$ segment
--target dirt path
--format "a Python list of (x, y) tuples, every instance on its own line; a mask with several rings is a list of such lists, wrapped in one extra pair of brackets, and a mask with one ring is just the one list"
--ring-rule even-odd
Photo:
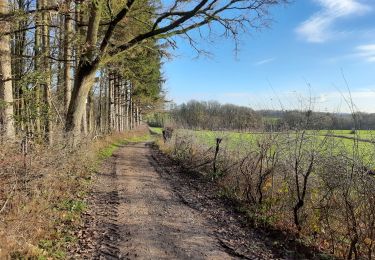
[(119, 178), (118, 182), (122, 189), (118, 192), (123, 201), (118, 207), (120, 230), (122, 234), (126, 234), (127, 238), (119, 244), (122, 255), (130, 258), (153, 259), (229, 259), (230, 257), (219, 245), (213, 236), (213, 232), (206, 220), (196, 211), (181, 203), (180, 199), (173, 194), (168, 184), (161, 178), (150, 162), (151, 158), (150, 149), (143, 144), (139, 144), (126, 147), (119, 152), (116, 167), (116, 173)]
[(80, 244), (72, 258), (97, 259), (266, 259), (297, 258), (292, 256), (281, 256), (276, 249), (274, 241), (269, 241), (261, 235), (242, 226), (243, 220), (235, 214), (213, 196), (211, 191), (205, 193), (199, 186), (200, 180), (189, 177), (164, 161), (163, 157), (144, 143), (125, 145), (107, 162), (102, 174), (98, 175), (90, 203), (90, 209), (85, 218), (85, 223), (79, 234)]

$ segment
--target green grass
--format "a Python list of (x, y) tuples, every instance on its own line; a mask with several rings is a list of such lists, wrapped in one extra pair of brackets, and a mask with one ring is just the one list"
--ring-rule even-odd
[(152, 139), (151, 135), (149, 134), (144, 134), (144, 135), (129, 137), (111, 144), (108, 146), (104, 148), (99, 151), (99, 159), (101, 160), (106, 159), (112, 156), (115, 151), (122, 146), (129, 143), (134, 143), (151, 141)]
[(86, 208), (87, 206), (85, 202), (80, 200), (75, 200), (69, 199), (71, 200), (66, 200), (61, 202), (57, 207), (59, 208), (57, 209), (65, 210), (71, 212), (79, 212), (77, 213), (83, 212)]
[(120, 147), (121, 143), (113, 143), (115, 144), (111, 144), (108, 146), (99, 151), (99, 159), (102, 160), (106, 159), (112, 156), (115, 151)]
[[(321, 130), (320, 129), (319, 134), (324, 135), (332, 135), (349, 137), (351, 138), (368, 139), (370, 140), (375, 139), (375, 130), (356, 130), (354, 134), (352, 130)], [(309, 131), (312, 132), (314, 131)]]
[(161, 135), (162, 133), (163, 128), (157, 127), (149, 127), (149, 128), (152, 133), (159, 134)]
[[(375, 144), (362, 141), (360, 139), (375, 140), (375, 131), (365, 130), (357, 131), (355, 135), (351, 134), (351, 130), (337, 130), (331, 131), (323, 130), (321, 131), (307, 131), (308, 137), (315, 141), (310, 142), (311, 149), (317, 149), (325, 153), (339, 154), (344, 153), (351, 157), (352, 157), (354, 153), (366, 163), (375, 166), (373, 162), (375, 157)], [(242, 133), (231, 131), (216, 131), (200, 130), (198, 131), (181, 129), (177, 131), (177, 135), (186, 135), (191, 136), (196, 139), (197, 142), (211, 147), (216, 145), (216, 138), (223, 138), (222, 146), (234, 151), (238, 151), (245, 150), (252, 147), (257, 144), (257, 140), (264, 138), (280, 138), (279, 140), (293, 139), (296, 134), (295, 132), (283, 133), (274, 133), (273, 137), (267, 133)], [(338, 136), (344, 136), (349, 138), (342, 138)], [(325, 136), (329, 134), (334, 136)], [(355, 138), (359, 138), (357, 142)]]
[(126, 143), (130, 143), (147, 142), (153, 140), (153, 136), (152, 138), (151, 135), (147, 133), (147, 134), (142, 135), (140, 136), (136, 136), (128, 138), (127, 137), (124, 141), (125, 145)]

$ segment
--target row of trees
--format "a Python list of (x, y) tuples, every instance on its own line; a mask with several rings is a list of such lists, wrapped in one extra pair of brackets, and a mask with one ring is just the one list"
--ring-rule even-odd
[[(140, 122), (142, 113), (157, 105), (163, 100), (161, 86), (162, 80), (160, 71), (162, 47), (153, 40), (134, 48), (132, 53), (125, 53), (120, 57), (112, 59), (93, 72), (90, 81), (84, 80), (90, 86), (86, 95), (82, 95), (74, 85), (82, 79), (80, 69), (91, 55), (96, 56), (93, 44), (102, 32), (99, 22), (110, 19), (109, 9), (115, 8), (114, 3), (108, 2), (108, 6), (104, 9), (104, 2), (96, 1), (44, 1), (18, 0), (9, 2), (2, 0), (1, 5), (1, 40), (0, 45), (2, 82), (0, 90), (1, 98), (1, 112), (0, 127), (1, 135), (11, 140), (31, 133), (37, 138), (51, 144), (56, 136), (70, 129), (75, 125), (78, 129), (77, 134), (107, 133), (113, 131), (122, 131), (132, 128)], [(140, 25), (122, 20), (120, 24), (128, 27), (129, 34), (141, 30)], [(102, 19), (97, 19), (95, 26), (90, 11), (101, 9)], [(113, 35), (113, 41), (124, 39), (124, 35)], [(72, 115), (80, 111), (79, 119), (72, 120)], [(142, 4), (151, 8), (145, 1)], [(143, 18), (150, 21), (151, 17)]]
[(239, 34), (247, 28), (258, 28), (267, 24), (269, 8), (285, 0), (185, 0), (163, 1), (133, 0), (0, 0), (0, 28), (1, 82), (0, 86), (1, 104), (1, 117), (0, 124), (2, 135), (10, 140), (29, 132), (51, 144), (55, 135), (63, 133), (77, 143), (83, 133), (98, 131), (122, 130), (132, 125), (132, 121), (141, 120), (139, 115), (155, 107), (162, 98), (161, 87), (162, 79), (160, 73), (161, 58), (165, 53), (165, 46), (175, 46), (174, 37), (178, 35), (186, 38), (197, 49), (196, 42), (189, 33), (193, 30), (204, 27), (211, 28), (201, 30), (200, 37), (208, 36), (214, 31), (236, 40)]
[(267, 128), (279, 129), (288, 128), (296, 129), (301, 128), (302, 124), (309, 118), (309, 124), (303, 126), (309, 129), (315, 130), (322, 129), (349, 130), (354, 129), (360, 129), (364, 130), (375, 129), (375, 114), (358, 112), (352, 114), (344, 113), (329, 113), (319, 112), (290, 110), (292, 111), (258, 111), (263, 117), (264, 126)]
[(207, 102), (190, 101), (190, 102), (181, 105), (171, 111), (171, 115), (176, 124), (186, 128), (217, 130), (229, 130), (233, 129), (243, 131), (247, 131), (259, 128), (261, 125), (261, 117), (253, 110), (251, 108), (227, 104), (223, 105), (215, 101)]
[(193, 100), (178, 106), (173, 106), (170, 110), (153, 114), (147, 118), (148, 123), (154, 126), (163, 126), (166, 124), (175, 124), (180, 127), (198, 129), (221, 130), (234, 130), (245, 131), (254, 130), (281, 131), (288, 129), (322, 130), (364, 130), (375, 129), (375, 114), (370, 114), (358, 112), (353, 114), (338, 113), (316, 112), (309, 110), (304, 111), (296, 110), (285, 111), (277, 110), (263, 110), (255, 111), (250, 108), (228, 104), (223, 105), (215, 101), (202, 102)]

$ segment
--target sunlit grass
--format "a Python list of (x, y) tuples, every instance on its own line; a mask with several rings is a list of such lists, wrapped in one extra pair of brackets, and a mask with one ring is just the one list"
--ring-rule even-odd
[(159, 134), (160, 134), (161, 136), (162, 132), (163, 129), (159, 127), (149, 127), (149, 128), (152, 133)]
[[(360, 130), (353, 134), (351, 130), (328, 130), (312, 131), (313, 130), (305, 132), (306, 137), (311, 138), (313, 141), (315, 147), (312, 149), (317, 149), (324, 153), (340, 154), (345, 153), (347, 156), (359, 158), (365, 163), (375, 167), (374, 159), (375, 157), (375, 144), (371, 142), (375, 140), (375, 131), (369, 130)], [(248, 133), (229, 131), (190, 130), (182, 129), (178, 129), (175, 134), (182, 135), (190, 135), (197, 139), (198, 142), (210, 147), (215, 146), (217, 137), (222, 139), (222, 146), (235, 151), (245, 150), (255, 145), (260, 138), (271, 138), (272, 135), (283, 143), (287, 140), (291, 140), (302, 133), (301, 132), (263, 133), (256, 132), (252, 133)]]
[(107, 146), (99, 151), (99, 159), (105, 159), (111, 157), (116, 150), (122, 146), (131, 143), (148, 142), (153, 140), (152, 136), (148, 133), (141, 135), (135, 135), (127, 137), (123, 138), (125, 139), (118, 140), (115, 142)]

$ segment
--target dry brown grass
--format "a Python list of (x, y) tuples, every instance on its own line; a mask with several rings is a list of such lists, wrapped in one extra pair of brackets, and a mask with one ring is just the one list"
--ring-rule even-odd
[(85, 142), (77, 149), (68, 148), (63, 139), (51, 147), (30, 143), (27, 156), (22, 153), (20, 144), (3, 144), (0, 151), (0, 211), (0, 259), (24, 257), (29, 258), (66, 258), (65, 252), (70, 243), (74, 243), (73, 227), (80, 224), (80, 213), (84, 210), (86, 194), (89, 190), (92, 177), (101, 160), (110, 155), (117, 146), (113, 146), (103, 156), (102, 152), (113, 144), (122, 142), (126, 139), (131, 140), (138, 136), (145, 135), (147, 130), (143, 128), (131, 132), (96, 138)]

